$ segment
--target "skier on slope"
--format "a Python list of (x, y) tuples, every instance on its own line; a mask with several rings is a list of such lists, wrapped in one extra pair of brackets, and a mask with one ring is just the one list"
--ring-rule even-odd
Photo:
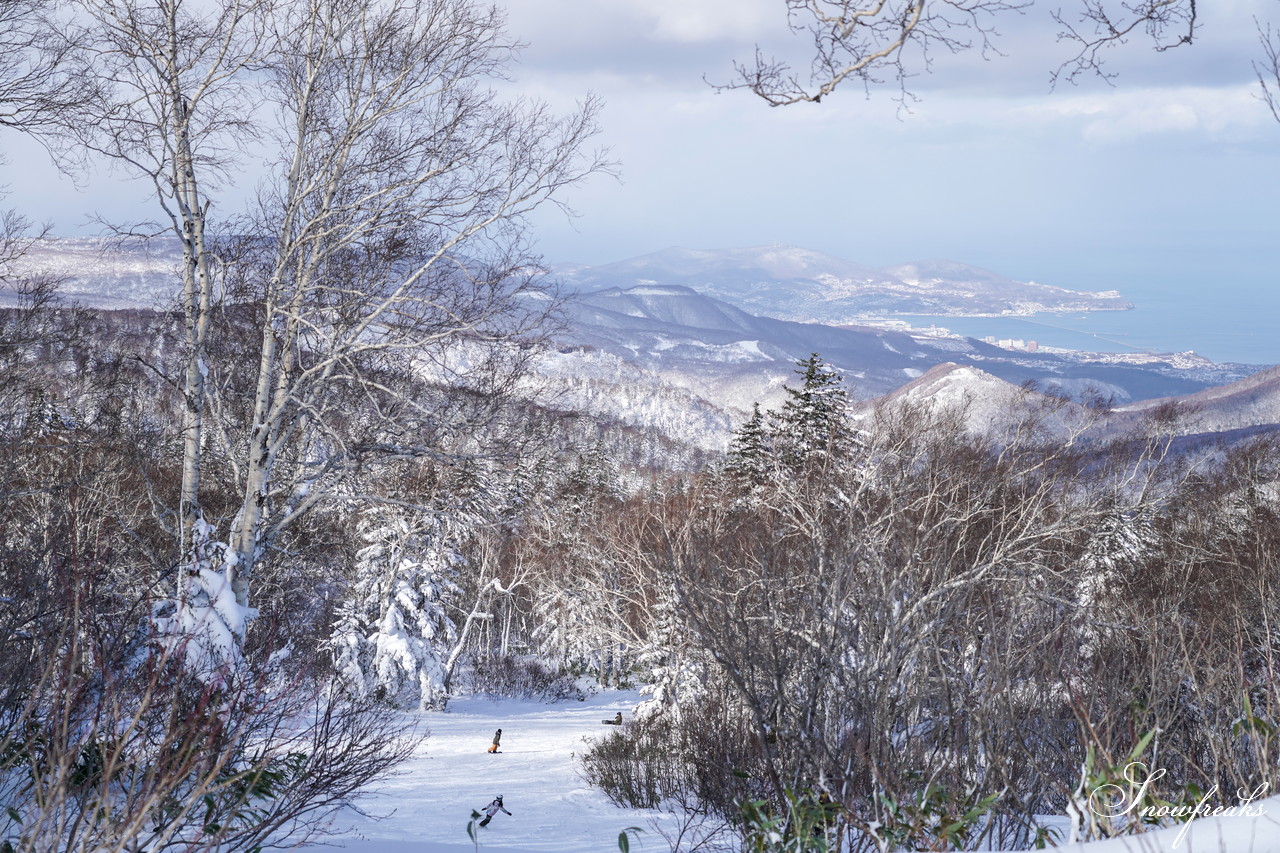
[(486, 827), (499, 810), (510, 816), (513, 814), (503, 807), (503, 798), (500, 793), (484, 810), (485, 817), (479, 823), (479, 827)]
[(493, 738), (491, 747), (487, 750), (491, 754), (497, 753), (499, 749), (502, 732), (501, 728), (496, 730)]

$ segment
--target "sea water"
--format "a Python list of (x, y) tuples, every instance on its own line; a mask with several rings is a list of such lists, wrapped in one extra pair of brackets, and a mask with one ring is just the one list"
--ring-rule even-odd
[(1099, 352), (1176, 353), (1191, 351), (1216, 362), (1264, 365), (1280, 364), (1280, 231), (1276, 221), (1265, 221), (1249, 232), (1190, 230), (1179, 245), (1162, 238), (1159, 246), (1129, 245), (1121, 234), (1113, 246), (1073, 246), (1053, 241), (1043, 245), (1006, 246), (990, 258), (976, 252), (974, 262), (1020, 281), (1030, 280), (1078, 291), (1117, 291), (1137, 307), (1129, 311), (1047, 314), (1024, 317), (967, 318), (922, 316), (900, 317), (918, 327), (934, 324), (965, 336), (1031, 340), (1047, 346)]
[(896, 317), (918, 328), (934, 325), (968, 337), (1033, 340), (1044, 346), (1089, 351), (1125, 353), (1177, 353), (1192, 351), (1217, 363), (1280, 364), (1280, 288), (1224, 289), (1215, 292), (1210, 289), (1194, 292), (1123, 292), (1137, 306), (1131, 310), (1042, 314), (1019, 317), (959, 317), (924, 315), (904, 315)]

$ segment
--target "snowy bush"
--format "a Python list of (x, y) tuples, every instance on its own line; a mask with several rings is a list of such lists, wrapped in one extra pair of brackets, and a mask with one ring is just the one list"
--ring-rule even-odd
[(1099, 767), (1123, 767), (1136, 732), (1159, 730), (1152, 747), (1169, 779), (1161, 801), (1183, 802), (1185, 790), (1233, 790), (1276, 782), (1280, 764), (1275, 661), (1280, 634), (1270, 629), (1280, 594), (1280, 506), (1256, 483), (1280, 480), (1273, 443), (1243, 449), (1201, 473), (1163, 460), (1167, 449), (1159, 433), (1106, 445), (1060, 441), (1036, 411), (1008, 435), (980, 437), (965, 428), (964, 413), (886, 405), (875, 411), (841, 453), (800, 453), (757, 466), (779, 449), (757, 439), (758, 422), (743, 431), (726, 468), (693, 489), (624, 508), (637, 522), (608, 522), (612, 545), (593, 548), (629, 568), (620, 595), (647, 602), (646, 617), (626, 624), (647, 639), (637, 658), (650, 695), (627, 726), (586, 757), (588, 776), (621, 801), (672, 802), (734, 822), (741, 802), (759, 800), (765, 817), (784, 814), (789, 792), (812, 791), (835, 802), (849, 849), (991, 849), (1029, 845), (1048, 836), (1040, 815), (1063, 812), (1099, 782), (1079, 772), (1091, 754)]
[[(0, 549), (0, 850), (22, 853), (60, 849), (115, 853), (181, 848), (192, 853), (236, 853), (297, 844), (319, 832), (365, 787), (411, 755), (419, 738), (387, 707), (348, 699), (304, 660), (282, 684), (270, 638), (279, 636), (273, 613), (256, 619), (247, 643), (237, 632), (236, 617), (246, 615), (229, 602), (221, 549), (204, 537), (198, 562), (182, 578), (184, 596), (152, 606), (145, 593), (129, 594), (118, 568), (130, 556), (123, 536), (116, 551), (69, 551), (39, 563), (12, 549)], [(92, 542), (98, 530), (80, 515), (44, 520), (59, 542)]]
[(659, 719), (627, 724), (621, 731), (616, 731), (596, 741), (583, 757), (584, 773), (588, 782), (602, 790), (616, 805), (632, 808), (657, 808), (673, 800), (694, 800), (697, 794), (690, 782), (691, 768), (686, 751), (675, 737), (676, 733), (668, 723)]
[(222, 543), (213, 541), (213, 528), (201, 519), (194, 527), (193, 553), (184, 567), (181, 594), (177, 599), (158, 602), (153, 608), (153, 628), (163, 653), (179, 661), (186, 671), (209, 686), (227, 686), (243, 666), (242, 644), (249, 621), (257, 612), (237, 604), (228, 573), (235, 571), (236, 554)]

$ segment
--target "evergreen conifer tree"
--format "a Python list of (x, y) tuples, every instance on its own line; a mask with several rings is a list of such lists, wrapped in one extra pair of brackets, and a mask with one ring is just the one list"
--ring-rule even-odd
[(725, 466), (726, 472), (736, 481), (744, 485), (753, 485), (763, 483), (769, 470), (772, 452), (770, 438), (765, 416), (762, 412), (759, 403), (754, 402), (752, 415), (733, 435)]
[(459, 593), (454, 579), (459, 558), (438, 524), (413, 524), (398, 511), (377, 507), (366, 511), (360, 525), (360, 535), (367, 544), (358, 553), (352, 598), (340, 609), (332, 640), (338, 669), (356, 695), (377, 695), (400, 708), (442, 708), (448, 697), (447, 674), (442, 660), (456, 640), (457, 629), (446, 611), (447, 602)]
[(849, 419), (850, 399), (841, 374), (825, 362), (818, 353), (812, 353), (808, 358), (798, 363), (797, 373), (802, 380), (799, 388), (786, 387), (787, 398), (772, 422), (773, 443), (781, 462), (792, 467), (801, 467), (817, 459), (828, 459), (846, 456), (856, 444), (855, 434)]
[(706, 694), (707, 673), (704, 666), (695, 660), (698, 655), (679, 619), (677, 597), (674, 589), (669, 589), (653, 607), (653, 625), (649, 641), (637, 654), (637, 664), (648, 673), (648, 682), (640, 690), (649, 697), (640, 703), (635, 710), (636, 718), (643, 720), (669, 711), (678, 717), (686, 707), (694, 706)]

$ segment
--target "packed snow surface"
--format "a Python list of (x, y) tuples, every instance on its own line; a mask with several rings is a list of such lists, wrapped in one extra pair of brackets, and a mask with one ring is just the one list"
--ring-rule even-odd
[[(371, 816), (388, 815), (380, 820), (367, 819), (352, 812), (343, 816), (350, 828), (331, 841), (355, 853), (460, 853), (475, 849), (466, 832), (472, 809), (479, 811), (501, 793), (510, 816), (498, 812), (489, 826), (479, 830), (480, 849), (518, 853), (607, 853), (618, 850), (617, 837), (627, 826), (642, 828), (640, 851), (667, 850), (649, 823), (664, 819), (660, 813), (620, 809), (582, 779), (578, 757), (589, 748), (589, 741), (615, 730), (601, 723), (621, 710), (626, 718), (641, 698), (638, 693), (613, 691), (578, 701), (547, 704), (534, 701), (454, 699), (445, 712), (414, 715), (431, 733), (399, 776), (387, 781), (361, 805)], [(503, 729), (500, 753), (486, 753), (496, 728)], [(332, 853), (332, 847), (303, 847), (310, 853)]]
[[(627, 719), (641, 698), (637, 692), (607, 692), (580, 702), (545, 703), (472, 698), (451, 701), (447, 712), (413, 715), (431, 734), (399, 776), (387, 781), (362, 804), (374, 819), (351, 812), (344, 814), (340, 834), (325, 844), (301, 848), (308, 853), (333, 853), (335, 844), (354, 853), (460, 853), (476, 849), (466, 834), (469, 818), (501, 793), (510, 816), (498, 812), (489, 827), (478, 829), (479, 849), (509, 853), (614, 853), (619, 833), (631, 826), (643, 830), (630, 846), (639, 853), (668, 853), (661, 829), (674, 827), (674, 818), (657, 812), (617, 808), (583, 780), (578, 759), (592, 741), (612, 730), (601, 723), (621, 710)], [(1139, 836), (1082, 844), (1064, 844), (1054, 849), (1068, 853), (1280, 853), (1280, 796), (1251, 803), (1254, 817), (1205, 817), (1192, 821), (1189, 827), (1173, 827)], [(491, 756), (487, 751), (496, 728), (502, 728), (501, 752)]]
[(1255, 813), (1260, 806), (1264, 814), (1253, 817), (1204, 817), (1191, 821), (1189, 825), (1167, 828), (1134, 836), (1087, 843), (1063, 844), (1053, 849), (1062, 853), (1278, 853), (1280, 849), (1280, 796), (1252, 803)]

